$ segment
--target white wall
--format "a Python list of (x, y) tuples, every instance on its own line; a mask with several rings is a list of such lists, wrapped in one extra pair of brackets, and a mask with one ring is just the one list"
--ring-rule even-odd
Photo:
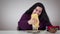
[(22, 14), (34, 4), (34, 3), (39, 2), (43, 3), (46, 9), (46, 11), (52, 24), (55, 25), (59, 25), (60, 23), (60, 14), (59, 16), (60, 12), (60, 3), (59, 5), (60, 1), (60, 0), (0, 0), (0, 30), (16, 30), (17, 28), (18, 22), (21, 17)]

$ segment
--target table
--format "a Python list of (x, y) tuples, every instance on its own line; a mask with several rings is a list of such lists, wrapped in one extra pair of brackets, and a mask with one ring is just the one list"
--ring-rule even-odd
[(59, 30), (55, 33), (51, 33), (45, 30), (44, 31), (42, 30), (43, 31), (32, 33), (34, 32), (22, 31), (12, 30), (8, 31), (10, 30), (0, 30), (0, 34), (60, 34), (60, 30)]

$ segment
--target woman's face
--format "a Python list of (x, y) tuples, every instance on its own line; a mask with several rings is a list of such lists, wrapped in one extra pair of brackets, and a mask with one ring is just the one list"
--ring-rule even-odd
[(38, 6), (33, 10), (33, 13), (35, 13), (39, 15), (41, 14), (42, 10), (42, 8)]

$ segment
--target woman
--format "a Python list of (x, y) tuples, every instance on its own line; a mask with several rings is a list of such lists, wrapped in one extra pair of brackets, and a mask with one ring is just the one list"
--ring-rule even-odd
[[(32, 30), (32, 28), (33, 30), (32, 25), (31, 25), (27, 22), (31, 20), (31, 15), (34, 13), (38, 14), (39, 22), (39, 26), (38, 30), (45, 30), (46, 28), (46, 26), (52, 26), (50, 22), (46, 12), (44, 7), (42, 3), (37, 3), (35, 4), (23, 14), (21, 18), (18, 23), (18, 30)], [(33, 20), (32, 19), (32, 21), (33, 21)]]

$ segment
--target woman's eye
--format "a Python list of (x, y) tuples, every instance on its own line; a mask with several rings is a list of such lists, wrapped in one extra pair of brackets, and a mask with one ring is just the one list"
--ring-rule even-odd
[(39, 12), (41, 12), (40, 10)]
[(36, 11), (38, 11), (37, 8)]
[(41, 12), (40, 10), (39, 13)]

